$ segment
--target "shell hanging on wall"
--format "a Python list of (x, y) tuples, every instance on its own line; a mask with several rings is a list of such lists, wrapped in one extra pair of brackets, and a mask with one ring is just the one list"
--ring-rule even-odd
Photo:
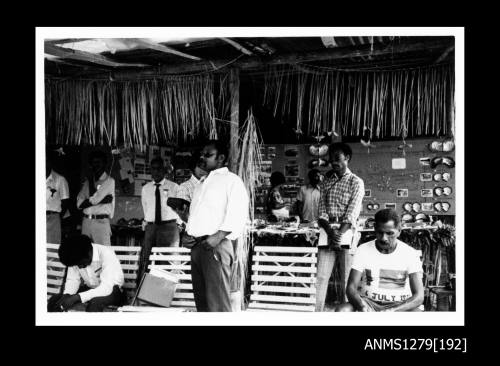
[(440, 141), (435, 141), (431, 142), (428, 146), (429, 150), (433, 152), (450, 152), (454, 150), (455, 146), (453, 139), (446, 139), (448, 140)]
[(328, 165), (327, 161), (319, 158), (317, 159), (312, 159), (308, 164), (309, 169), (311, 169), (319, 167), (323, 167)]
[(316, 145), (312, 145), (309, 147), (309, 151), (310, 155), (320, 157), (324, 156), (328, 153), (329, 149), (328, 145), (326, 144), (314, 144)]

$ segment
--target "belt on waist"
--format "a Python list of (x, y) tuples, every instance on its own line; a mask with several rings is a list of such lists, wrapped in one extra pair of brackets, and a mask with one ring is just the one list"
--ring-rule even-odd
[[(171, 223), (178, 221), (176, 219), (172, 219), (170, 220), (162, 221), (158, 223), (157, 222), (156, 225), (159, 225)], [(148, 225), (153, 224), (155, 224), (155, 223), (156, 222), (150, 222), (148, 221), (147, 223)]]
[(84, 217), (90, 219), (102, 219), (109, 218), (109, 215), (105, 214), (97, 215), (90, 215), (84, 214)]
[(204, 236), (194, 237), (193, 237), (196, 242), (199, 243), (197, 242), (202, 242), (204, 240), (209, 236), (207, 235), (202, 235)]
[(47, 215), (60, 214), (60, 212), (47, 210), (46, 213)]

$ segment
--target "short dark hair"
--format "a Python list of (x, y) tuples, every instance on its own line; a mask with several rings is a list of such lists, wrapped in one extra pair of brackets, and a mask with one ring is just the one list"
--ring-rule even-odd
[(347, 144), (342, 142), (338, 142), (330, 145), (329, 152), (331, 154), (332, 154), (336, 151), (341, 151), (346, 157), (349, 156), (349, 162), (352, 158), (352, 151), (351, 147)]
[(154, 164), (160, 164), (163, 168), (165, 164), (164, 165), (164, 160), (160, 157), (157, 157), (153, 158), (150, 162), (150, 166), (152, 166)]
[(286, 182), (285, 177), (282, 172), (276, 171), (272, 173), (270, 177), (271, 186), (274, 187), (280, 184), (282, 184)]
[(91, 239), (87, 235), (79, 234), (75, 234), (63, 239), (59, 247), (58, 252), (59, 258), (62, 264), (66, 266), (73, 266), (78, 264), (79, 262), (88, 257), (90, 252), (92, 248), (92, 243)]
[(93, 150), (95, 151), (91, 151), (88, 156), (88, 161), (90, 162), (94, 159), (100, 159), (105, 163), (107, 163), (107, 154), (104, 152), (100, 150)]
[(313, 176), (319, 173), (319, 170), (315, 169), (311, 169), (308, 173), (308, 179), (311, 180), (313, 179), (311, 178), (315, 177)]
[(400, 220), (399, 216), (395, 210), (391, 208), (388, 208), (380, 210), (375, 214), (375, 224), (383, 224), (392, 221), (394, 222), (395, 226), (399, 226), (400, 222)]
[(229, 149), (226, 143), (221, 141), (222, 140), (211, 139), (213, 140), (209, 140), (203, 145), (206, 146), (214, 146), (217, 151), (217, 155), (219, 155), (223, 154), (225, 158), (224, 161), (225, 163), (228, 159), (229, 155)]

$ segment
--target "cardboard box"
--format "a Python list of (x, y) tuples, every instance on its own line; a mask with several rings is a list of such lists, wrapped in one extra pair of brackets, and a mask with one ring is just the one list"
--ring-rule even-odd
[(179, 281), (177, 277), (169, 272), (159, 269), (151, 269), (149, 273), (144, 274), (142, 284), (138, 290), (137, 299), (156, 305), (166, 307), (170, 307), (173, 298), (176, 290), (176, 287)]

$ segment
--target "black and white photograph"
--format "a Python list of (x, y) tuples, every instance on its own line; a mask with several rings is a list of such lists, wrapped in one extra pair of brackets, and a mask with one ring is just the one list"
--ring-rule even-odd
[[(464, 325), (463, 203), (464, 141), (464, 28), (206, 27), (154, 28), (36, 27), (36, 221), (36, 320), (38, 325), (364, 325)], [(319, 148), (325, 153), (312, 165), (310, 151)], [(420, 220), (404, 219), (421, 211), (433, 211)], [(436, 191), (432, 177), (439, 172), (441, 185)]]
[(396, 192), (398, 198), (408, 197), (408, 189), (404, 188), (406, 189), (397, 189)]
[(421, 197), (425, 198), (429, 198), (434, 196), (434, 194), (433, 189), (421, 189)]
[(420, 181), (425, 182), (429, 182), (433, 180), (433, 174), (431, 173), (420, 173)]

